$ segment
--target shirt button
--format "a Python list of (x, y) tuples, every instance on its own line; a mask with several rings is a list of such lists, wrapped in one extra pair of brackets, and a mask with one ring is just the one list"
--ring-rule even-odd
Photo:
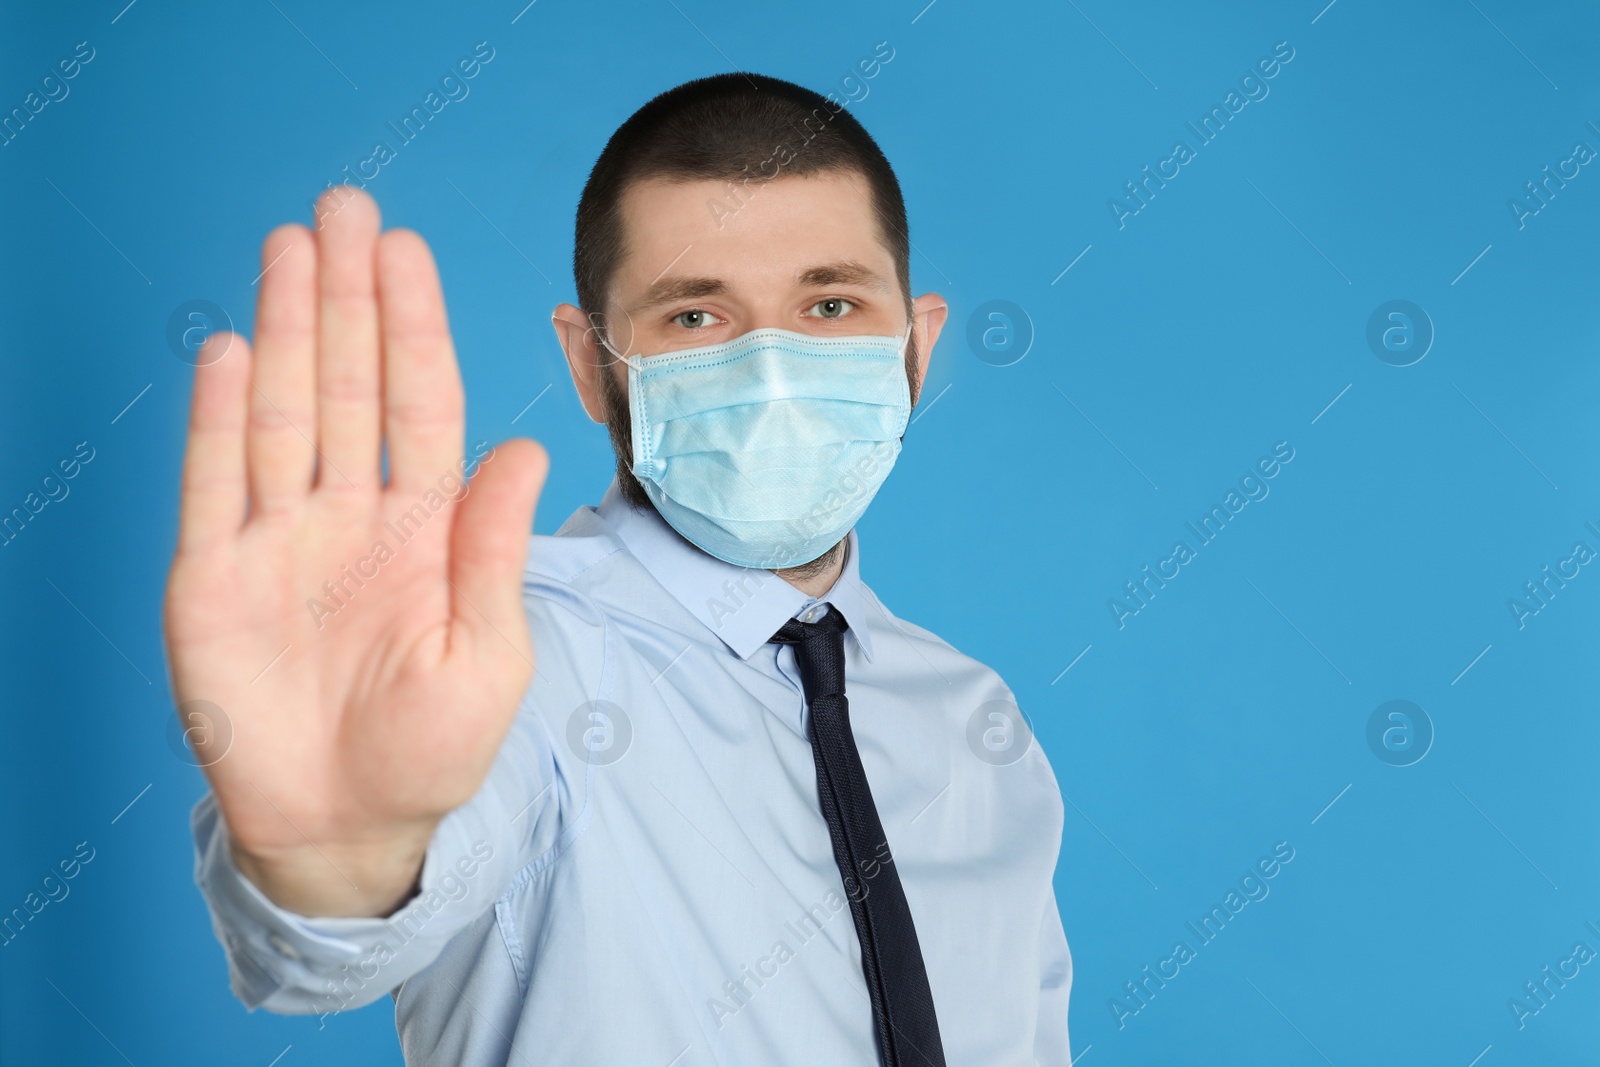
[(272, 948), (285, 957), (295, 960), (299, 959), (299, 953), (292, 945), (278, 934), (274, 933), (268, 936), (268, 941)]

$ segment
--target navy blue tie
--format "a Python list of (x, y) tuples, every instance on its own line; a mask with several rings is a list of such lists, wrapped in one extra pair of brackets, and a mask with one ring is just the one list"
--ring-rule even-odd
[(829, 829), (834, 856), (849, 901), (861, 950), (862, 966), (871, 1001), (881, 1062), (886, 1067), (945, 1067), (934, 1004), (913, 920), (872, 796), (851, 729), (845, 691), (843, 634), (849, 623), (831, 604), (826, 615), (813, 624), (790, 619), (770, 641), (793, 645), (809, 712), (808, 732), (813, 748), (821, 809)]

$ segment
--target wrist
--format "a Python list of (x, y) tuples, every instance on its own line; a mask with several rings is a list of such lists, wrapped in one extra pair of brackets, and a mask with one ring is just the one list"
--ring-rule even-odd
[(364, 841), (314, 844), (266, 850), (246, 848), (230, 837), (230, 853), (237, 869), (278, 907), (308, 918), (382, 918), (391, 915), (415, 895), (436, 821)]

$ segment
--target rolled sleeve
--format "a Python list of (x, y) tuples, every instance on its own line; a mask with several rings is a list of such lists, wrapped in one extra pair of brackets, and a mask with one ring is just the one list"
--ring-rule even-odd
[[(387, 918), (306, 917), (276, 905), (236, 867), (231, 853), (229, 832), (213, 794), (208, 793), (193, 809), (191, 824), (195, 842), (195, 880), (209, 908), (213, 929), (226, 952), (233, 993), (249, 1008), (296, 1014), (328, 1014), (374, 1002), (432, 963), (454, 935), (495, 905), (521, 867), (552, 847), (560, 829), (561, 777), (551, 753), (549, 738), (534, 714), (522, 714), (514, 724), (484, 785), (471, 801), (444, 817), (427, 847), (416, 894)], [(531, 711), (532, 697), (525, 699), (524, 711)]]
[(248, 1008), (300, 1014), (336, 1012), (373, 1002), (431, 963), (453, 935), (492, 905), (511, 877), (515, 860), (506, 842), (474, 835), (470, 811), (455, 812), (440, 823), (426, 853), (417, 894), (388, 918), (313, 918), (293, 913), (273, 903), (237, 867), (231, 855), (228, 831), (211, 793), (194, 808), (192, 823), (196, 844), (195, 879), (210, 910), (214, 932), (226, 950), (232, 990)]

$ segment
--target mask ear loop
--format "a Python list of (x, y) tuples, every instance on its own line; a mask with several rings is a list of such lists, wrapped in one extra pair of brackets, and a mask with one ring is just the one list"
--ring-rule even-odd
[[(639, 463), (638, 459), (640, 437), (644, 421), (637, 407), (637, 397), (633, 379), (640, 366), (635, 360), (619, 352), (606, 335), (610, 325), (602, 326), (595, 320), (604, 318), (603, 313), (589, 313), (590, 324), (589, 329), (598, 341), (601, 349), (610, 355), (614, 361), (622, 363), (629, 368), (628, 382), (624, 389), (624, 401), (628, 409), (631, 432), (629, 470), (638, 478)], [(597, 373), (610, 376), (610, 362), (596, 366)]]
[(907, 364), (906, 358), (910, 343), (914, 335), (915, 323), (914, 317), (908, 324), (899, 348), (898, 366), (906, 388), (907, 409), (906, 414), (907, 423), (899, 435), (899, 441), (903, 444), (905, 434), (909, 428), (912, 416), (920, 398), (920, 388), (913, 389), (911, 368)]
[(603, 327), (595, 323), (595, 318), (604, 318), (603, 313), (590, 313), (590, 328), (602, 346), (616, 361), (620, 362), (633, 369), (639, 369), (636, 361), (641, 357), (632, 357), (622, 354), (610, 341), (608, 336), (609, 324)]
[[(620, 354), (603, 335), (597, 334), (604, 349), (615, 363), (621, 363), (627, 366), (632, 367), (629, 357)], [(610, 363), (600, 369), (604, 373), (609, 373)]]

